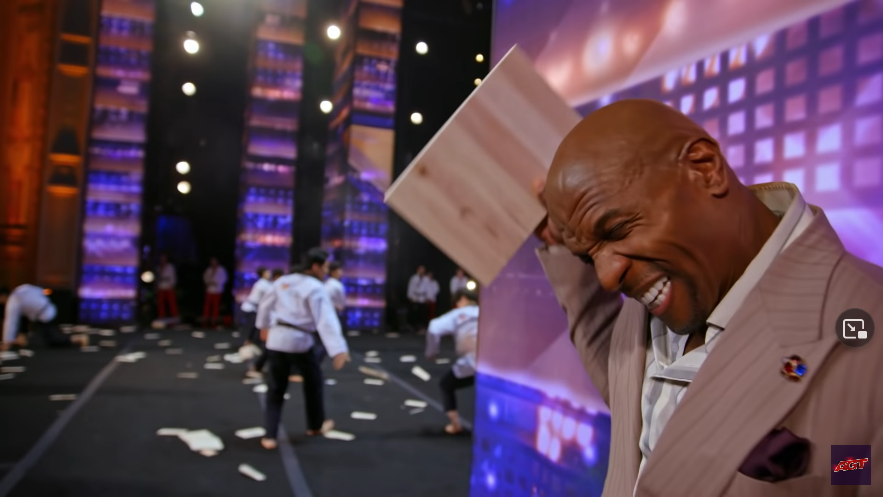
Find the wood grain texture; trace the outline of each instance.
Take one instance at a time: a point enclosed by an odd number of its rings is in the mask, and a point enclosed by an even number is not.
[[[484,286],[490,284],[543,218],[546,213],[533,194],[533,180],[544,178],[560,142],[579,120],[579,115],[560,98],[537,73],[528,57],[516,45],[506,55],[417,156],[386,193],[387,204]]]

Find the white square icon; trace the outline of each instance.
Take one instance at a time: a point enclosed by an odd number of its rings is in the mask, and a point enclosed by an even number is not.
[[[867,339],[868,335],[864,325],[864,319],[843,319],[843,339]]]

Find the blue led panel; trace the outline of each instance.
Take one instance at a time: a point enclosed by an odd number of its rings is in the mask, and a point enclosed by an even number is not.
[[[260,19],[255,29],[251,58],[251,69],[245,133],[246,153],[242,160],[236,253],[237,264],[234,279],[234,294],[237,302],[243,302],[257,278],[255,272],[258,267],[286,269],[289,265],[292,236],[294,184],[294,166],[297,155],[298,118],[302,87],[303,58],[302,51],[305,2],[279,0],[262,2]]]
[[[344,326],[348,329],[372,329],[381,327],[385,305],[385,288],[388,213],[382,197],[390,182],[394,135],[393,126],[395,106],[395,77],[400,31],[401,5],[391,1],[377,2],[352,0],[344,5],[344,33],[351,33],[339,46],[334,84],[335,110],[330,124],[326,169],[326,185],[323,209],[322,243],[344,267],[343,281],[347,295],[347,306]]]
[[[153,45],[154,0],[104,2],[100,16],[100,28],[90,133],[86,158],[86,186],[79,288],[79,317],[82,322],[97,323],[133,320],[135,316],[139,240],[141,229],[141,211],[144,147],[146,136],[151,57]]]

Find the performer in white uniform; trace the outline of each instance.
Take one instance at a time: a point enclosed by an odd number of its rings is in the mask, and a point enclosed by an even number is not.
[[[326,289],[338,314],[341,318],[341,322],[343,325],[343,316],[346,305],[346,295],[345,288],[342,282],[342,267],[339,261],[330,262],[329,269],[329,276],[325,283]]]
[[[57,312],[55,305],[51,302],[43,288],[33,285],[26,284],[16,287],[10,294],[0,291],[0,303],[5,303],[5,314],[3,327],[2,342],[0,342],[0,350],[8,350],[14,343],[22,347],[27,343],[24,335],[19,335],[20,318],[25,317],[33,324],[35,324],[42,335],[46,346],[51,347],[75,344],[83,346],[88,345],[88,335],[79,335],[67,336],[49,324],[55,319]]]
[[[157,287],[157,310],[159,318],[172,317],[177,317],[178,313],[175,290],[177,281],[176,276],[176,269],[168,260],[167,255],[163,254],[160,257],[160,261],[158,269]]]
[[[224,267],[219,264],[217,258],[213,257],[210,260],[210,266],[206,270],[204,274],[204,282],[206,286],[206,290],[203,314],[203,320],[208,324],[214,325],[219,317],[221,297],[227,280],[227,273]]]
[[[428,321],[428,315],[427,294],[429,281],[426,275],[426,268],[422,265],[417,268],[416,273],[410,278],[407,291],[407,295],[410,305],[410,324],[418,333],[422,333],[426,328]]]
[[[283,276],[284,272],[280,269],[268,270],[264,268],[258,268],[259,279],[254,284],[247,298],[242,304],[240,308],[243,313],[242,333],[246,338],[246,343],[256,345],[261,349],[261,353],[257,356],[247,372],[245,377],[261,377],[264,366],[267,360],[267,355],[264,341],[258,328],[255,325],[258,306],[263,298],[272,288],[272,282]]]
[[[268,391],[266,397],[265,424],[266,435],[261,442],[266,449],[274,449],[277,445],[276,440],[282,409],[292,367],[296,367],[303,376],[303,387],[308,431],[307,435],[320,435],[333,428],[333,421],[325,418],[323,391],[324,383],[316,343],[319,338],[333,360],[334,369],[339,370],[350,360],[346,341],[343,336],[336,312],[323,283],[328,271],[328,252],[315,247],[308,252],[304,272],[286,275],[276,280],[259,305],[256,324],[262,331],[267,329],[267,346],[269,366]]]
[[[454,298],[458,291],[467,289],[468,278],[467,278],[462,268],[458,268],[455,274],[450,281],[450,291],[451,303],[452,309],[456,302]]]
[[[479,310],[477,293],[461,289],[455,296],[455,309],[435,319],[430,322],[427,336],[426,357],[433,361],[439,350],[441,338],[446,335],[453,335],[455,342],[458,359],[447,374],[441,378],[439,385],[442,393],[444,407],[450,421],[444,430],[451,435],[463,431],[457,409],[456,390],[472,386],[475,380],[477,340]]]

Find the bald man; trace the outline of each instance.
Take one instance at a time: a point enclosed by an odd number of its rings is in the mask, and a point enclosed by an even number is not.
[[[547,244],[539,253],[544,269],[569,320],[571,336],[590,377],[610,407],[612,421],[610,458],[604,496],[860,496],[883,495],[883,380],[883,338],[869,339],[861,347],[845,346],[838,337],[839,315],[851,308],[863,309],[878,323],[883,323],[883,269],[848,254],[820,208],[807,204],[794,184],[774,183],[746,187],[740,183],[713,137],[687,117],[660,102],[628,99],[600,109],[584,119],[562,140],[541,192],[549,216],[537,233]],[[846,450],[848,457],[878,459],[875,469],[857,469],[846,476],[861,477],[873,471],[873,486],[838,486],[830,483],[847,472],[832,473],[837,445],[864,446]]]

